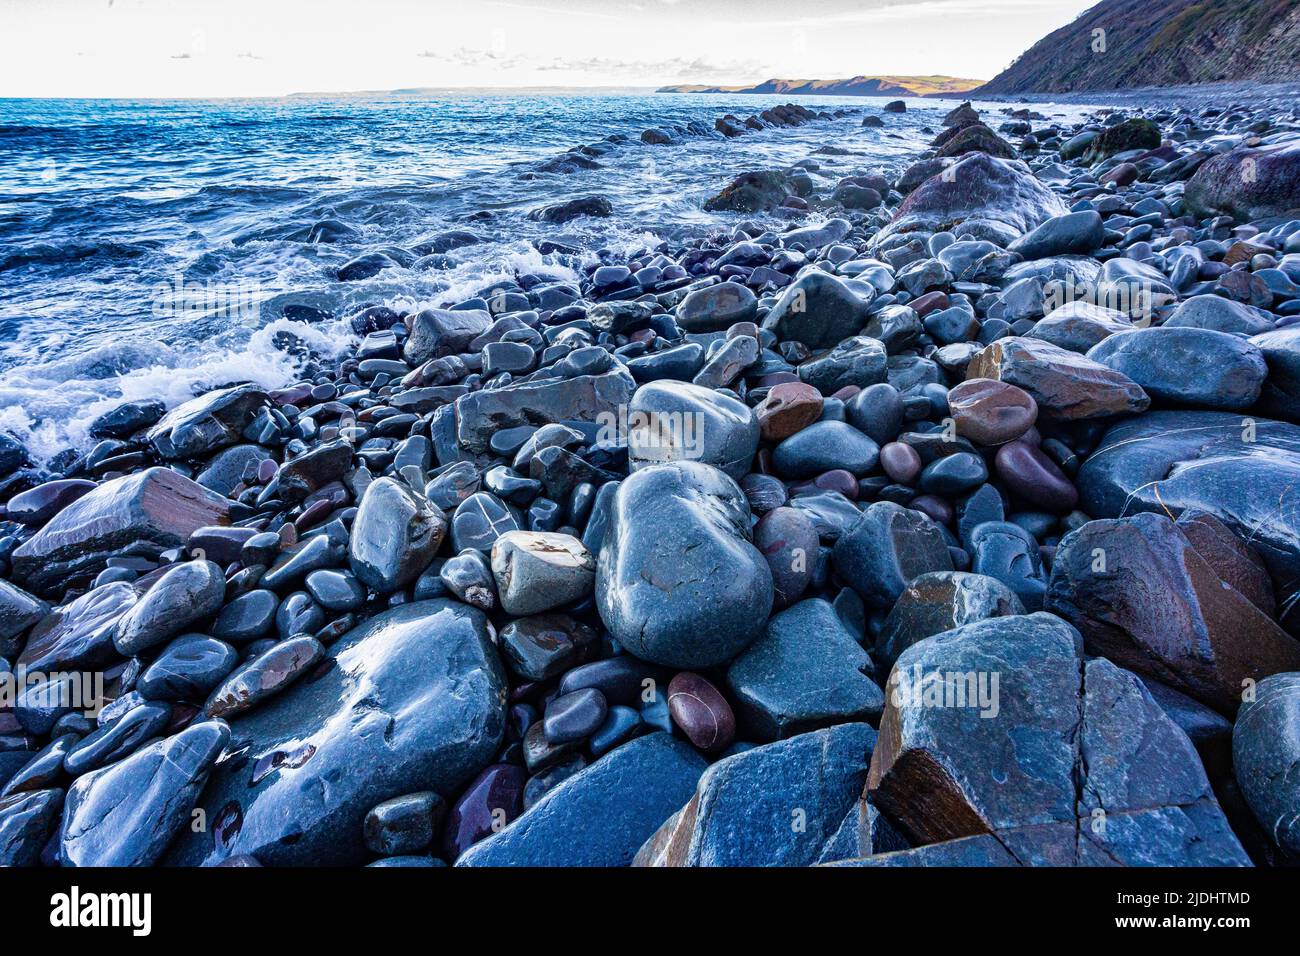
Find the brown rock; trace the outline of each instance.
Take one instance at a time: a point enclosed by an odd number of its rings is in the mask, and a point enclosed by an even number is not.
[[[1044,418],[1061,421],[1078,421],[1146,411],[1151,401],[1143,389],[1126,376],[1078,354],[1040,340],[1024,337],[1009,337],[990,344],[973,357],[968,368],[967,379],[994,379],[1015,385],[1029,393]]]
[[[983,445],[998,445],[1020,437],[1035,423],[1039,410],[1033,398],[1020,387],[991,379],[969,378],[950,390],[948,397],[950,412],[955,424],[957,433]]]
[[[55,595],[75,580],[88,579],[103,569],[108,558],[124,552],[155,559],[164,550],[184,545],[196,528],[229,524],[231,502],[170,469],[157,467],[102,483],[98,488],[64,508],[36,534],[13,553],[13,579],[38,594]]]
[[[736,722],[732,709],[724,697],[709,681],[692,672],[680,672],[669,682],[667,703],[670,716],[697,748],[707,752],[717,752],[725,749],[735,738]]]
[[[773,386],[766,397],[755,408],[763,438],[770,441],[780,441],[791,436],[819,419],[822,411],[823,399],[819,391],[812,386],[802,382],[790,382]]]

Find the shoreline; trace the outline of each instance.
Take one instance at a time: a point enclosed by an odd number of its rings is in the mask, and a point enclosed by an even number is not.
[[[0,711],[11,746],[0,755],[0,813],[31,821],[0,850],[15,865],[877,865],[1014,863],[1236,865],[1283,863],[1297,848],[1269,837],[1288,797],[1272,768],[1300,745],[1280,728],[1300,665],[1300,504],[1278,500],[1300,476],[1300,117],[1291,111],[1148,108],[1065,125],[1031,110],[951,110],[927,151],[895,177],[832,145],[787,167],[741,170],[704,208],[738,214],[730,228],[678,243],[573,258],[576,282],[518,271],[442,309],[365,308],[349,318],[360,345],[282,389],[235,383],[170,409],[148,399],[121,404],[94,423],[95,448],[36,469],[16,441],[0,440],[0,674],[97,674],[109,700],[93,716],[50,675]],[[562,252],[567,224],[610,216],[609,200],[582,188],[581,169],[610,138],[543,161],[575,166],[569,199],[533,210]],[[645,130],[670,163],[672,143],[833,118],[793,104],[704,126]],[[450,230],[389,258],[474,254],[464,231]],[[992,782],[1030,778],[1022,806]],[[339,269],[354,275],[384,264],[363,255]],[[1176,810],[1187,829],[1172,837],[1163,820]],[[1097,831],[1095,808],[1126,825]],[[1241,677],[1258,682],[1259,696],[1241,701]],[[792,831],[788,802],[812,823]],[[913,767],[953,767],[938,782]],[[695,794],[711,815],[683,812]],[[187,827],[196,807],[212,828]]]

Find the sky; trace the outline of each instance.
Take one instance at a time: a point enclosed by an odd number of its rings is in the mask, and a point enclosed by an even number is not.
[[[943,75],[990,79],[1032,43],[1075,18],[1097,0],[0,0],[0,96],[160,97],[279,96],[297,92],[340,92],[432,87],[649,87],[682,83],[749,84],[768,78],[839,78],[857,75]]]

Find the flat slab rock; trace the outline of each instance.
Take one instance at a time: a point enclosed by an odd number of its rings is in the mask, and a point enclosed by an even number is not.
[[[1085,661],[1081,637],[1070,625],[1046,613],[976,622],[933,637],[904,651],[895,666],[866,787],[866,798],[898,825],[915,847],[992,834],[1016,861],[1028,865],[1249,865],[1249,860],[1220,810],[1192,743],[1159,707],[1138,678],[1101,658]]]
[[[507,827],[470,848],[457,861],[457,866],[605,867],[630,865],[639,849],[671,815],[688,802],[707,764],[691,746],[664,733],[654,733],[624,744],[555,787]]]
[[[1219,519],[1260,554],[1272,577],[1282,625],[1293,635],[1300,634],[1300,519],[1300,496],[1293,491],[1300,483],[1300,426],[1223,412],[1160,411],[1113,425],[1080,469],[1076,482],[1081,494],[1080,510],[1096,518],[1113,518],[1148,511],[1177,516],[1187,509],[1203,510]]]
[[[231,501],[166,468],[156,467],[105,482],[65,508],[13,554],[13,578],[19,585],[46,597],[61,594],[68,584],[80,578],[90,578],[102,570],[108,557],[126,553],[155,559],[162,551],[183,545],[197,528],[229,524]]]
[[[663,825],[638,853],[634,866],[805,866],[814,863],[860,796],[876,734],[868,724],[839,725],[744,751],[713,764],[702,777],[690,802]]]
[[[185,833],[172,850],[170,862],[181,865],[213,864],[239,854],[250,854],[266,865],[355,865],[364,861],[363,822],[372,807],[395,796],[429,790],[449,796],[491,761],[502,740],[505,720],[505,678],[489,636],[488,619],[476,609],[446,599],[405,604],[373,617],[338,639],[316,670],[253,711],[230,720],[231,744],[213,772],[201,804],[209,822],[207,833]]]

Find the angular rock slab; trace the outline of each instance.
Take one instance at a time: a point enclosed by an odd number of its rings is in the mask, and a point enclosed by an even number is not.
[[[1232,746],[1234,775],[1248,805],[1262,827],[1290,859],[1300,859],[1300,708],[1300,672],[1274,675],[1258,683],[1253,699],[1242,705],[1233,729]]]
[[[64,791],[57,789],[13,793],[0,799],[0,867],[24,867],[37,865],[43,848],[57,825],[64,800]]]
[[[1077,353],[1068,351],[1043,340],[1024,337],[1012,337],[999,340],[987,346],[972,358],[967,369],[967,379],[988,378],[1016,385],[1033,397],[1043,418],[1061,421],[1077,421],[1145,411],[1149,407],[1150,399],[1140,386],[1125,375]]]
[[[267,394],[255,385],[239,385],[231,388],[212,391],[186,402],[168,413],[146,433],[146,439],[158,454],[167,459],[182,459],[202,455],[239,441],[241,434],[267,401]]]
[[[877,643],[879,657],[891,665],[903,651],[929,637],[979,620],[1025,614],[1020,599],[1004,583],[985,575],[962,572],[931,572],[916,577],[902,593],[883,624]]]
[[[843,724],[744,751],[713,764],[702,777],[690,802],[664,824],[637,854],[636,866],[806,866],[815,863],[824,845],[859,799],[877,734],[868,724]]]
[[[920,846],[992,833],[1019,862],[1035,865],[1153,864],[1174,865],[1249,865],[1248,857],[1226,824],[1191,741],[1159,708],[1139,679],[1101,658],[1084,662],[1081,637],[1070,625],[1046,613],[979,621],[923,641],[902,653],[890,677],[888,702],[868,778],[865,796]]]
[[[1098,518],[1113,518],[1148,511],[1177,516],[1189,508],[1204,511],[1219,519],[1260,554],[1272,577],[1282,624],[1293,635],[1300,631],[1300,508],[1300,426],[1223,412],[1161,411],[1114,424],[1082,466],[1076,480],[1083,512]]]
[[[752,740],[773,741],[832,724],[875,720],[885,704],[881,690],[868,675],[872,667],[868,655],[842,625],[832,605],[821,599],[807,599],[772,617],[763,632],[731,665],[725,677],[745,729]]]
[[[596,600],[601,618],[616,640],[637,658],[680,668],[707,667],[729,660],[752,641],[768,617],[774,596],[771,572],[764,557],[750,542],[750,512],[746,497],[733,480],[714,467],[693,462],[674,462],[640,469],[619,485],[598,563]]]
[[[266,865],[356,865],[364,859],[363,822],[370,809],[385,800],[421,790],[451,795],[492,760],[503,736],[506,712],[504,675],[490,640],[488,620],[482,613],[456,601],[436,600],[401,605],[367,620],[334,643],[319,668],[251,713],[232,719],[228,756],[216,767],[202,803],[209,822],[208,833],[186,833],[172,852],[171,861],[183,865],[211,864],[239,854],[250,854]]]
[[[1300,670],[1300,644],[1218,573],[1215,563],[1197,549],[1175,522],[1160,514],[1144,513],[1125,518],[1094,520],[1065,536],[1058,547],[1044,607],[1073,624],[1083,635],[1088,652],[1105,657],[1126,668],[1161,681],[1228,715],[1235,713],[1247,681],[1256,681],[1281,671]]]
[[[458,398],[454,406],[456,433],[460,446],[474,453],[487,452],[493,432],[522,425],[538,426],[565,421],[578,421],[609,424],[612,429],[617,423],[619,408],[629,403],[636,389],[635,381],[627,370],[619,366],[607,372],[564,379],[556,378],[522,382],[505,387],[476,391]]]
[[[628,866],[640,848],[670,816],[689,801],[707,764],[691,746],[664,733],[653,733],[622,745],[552,789],[511,824],[469,849],[457,861],[457,866],[504,866],[593,867]]]
[[[156,741],[119,762],[79,777],[68,793],[61,834],[61,860],[64,866],[149,866],[159,862],[172,840],[182,832],[190,833],[191,813],[207,780],[213,764],[229,741],[229,729],[221,720],[194,724],[174,736]]]
[[[75,579],[92,577],[104,568],[107,558],[126,552],[155,559],[162,551],[183,545],[198,527],[229,524],[231,502],[169,469],[158,467],[104,482],[93,491],[69,505],[13,553],[13,577],[15,582],[41,595],[54,596]]]

